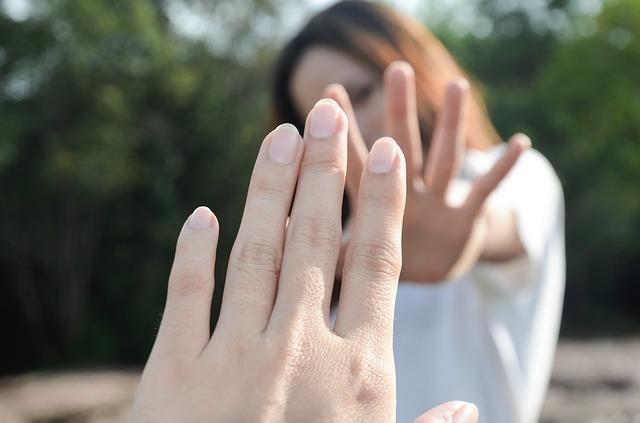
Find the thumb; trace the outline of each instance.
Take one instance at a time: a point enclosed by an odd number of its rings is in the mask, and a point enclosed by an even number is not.
[[[426,412],[426,413],[415,419],[414,423],[477,423],[479,414],[477,407],[473,404],[460,401],[451,401],[436,407]]]

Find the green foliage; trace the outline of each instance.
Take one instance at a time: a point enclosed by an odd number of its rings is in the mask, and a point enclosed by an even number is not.
[[[35,8],[30,18],[17,22],[0,13],[0,317],[6,327],[0,373],[43,366],[139,363],[147,356],[160,315],[176,234],[189,212],[202,203],[215,210],[222,227],[219,262],[225,263],[239,222],[251,166],[267,124],[268,67],[273,54],[263,28],[277,29],[277,10],[284,0],[221,1],[182,0],[32,0]],[[536,147],[552,161],[563,181],[567,203],[568,279],[564,333],[607,331],[612,328],[637,327],[640,315],[632,299],[640,297],[637,281],[640,270],[640,197],[637,186],[640,179],[640,34],[640,3],[634,0],[610,0],[596,19],[597,29],[586,35],[540,30],[520,8],[502,13],[498,0],[480,0],[480,11],[492,22],[493,31],[482,39],[439,30],[446,44],[482,84],[494,122],[505,137],[518,130],[530,133]],[[177,4],[193,8],[212,23],[207,43],[177,33],[167,12]],[[587,18],[569,14],[571,1],[551,1],[548,6],[568,15],[572,26]],[[225,268],[218,266],[216,302],[220,295]]]
[[[605,3],[602,12],[594,19],[595,31],[589,35],[554,33],[533,28],[526,14],[517,11],[490,16],[497,30],[483,40],[468,36],[461,39],[444,32],[443,37],[464,65],[481,81],[487,96],[492,119],[505,138],[518,131],[526,132],[532,137],[534,146],[547,156],[561,177],[566,197],[567,269],[567,290],[562,331],[567,334],[606,333],[637,330],[640,315],[635,300],[640,294],[637,282],[640,271],[640,243],[636,235],[640,232],[640,143],[640,3],[634,0],[612,0]],[[570,24],[576,28],[593,18],[577,15]],[[508,32],[498,30],[506,23],[519,30]],[[484,5],[496,2],[485,0]]]
[[[3,41],[0,154],[0,191],[3,199],[0,214],[0,268],[3,274],[1,320],[16,322],[9,330],[10,343],[2,354],[7,356],[0,368],[19,369],[22,365],[68,363],[78,358],[88,363],[98,360],[141,360],[147,354],[162,305],[175,237],[186,216],[199,204],[206,204],[216,211],[223,229],[220,249],[223,263],[238,223],[251,165],[264,131],[267,80],[261,62],[241,63],[221,54],[213,55],[203,43],[174,35],[161,7],[150,1],[127,2],[67,0],[52,2],[34,18],[18,23],[0,15],[0,37]]]
[[[634,318],[637,324],[640,313],[636,305],[640,290],[637,284],[640,267],[640,243],[637,236],[640,231],[640,116],[640,3],[632,0],[609,1],[597,20],[598,30],[592,35],[569,42],[556,50],[538,82],[538,107],[545,111],[550,123],[547,136],[559,144],[553,149],[557,165],[561,169],[567,188],[567,242],[569,246],[568,272],[572,288],[567,318],[582,329],[596,327],[604,330],[602,323],[611,324],[612,317]]]

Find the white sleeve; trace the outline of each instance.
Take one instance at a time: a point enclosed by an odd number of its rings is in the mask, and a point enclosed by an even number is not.
[[[528,150],[522,154],[518,161],[488,200],[494,206],[501,205],[514,211],[518,234],[526,255],[504,262],[478,262],[471,271],[473,277],[501,291],[510,291],[530,284],[537,280],[537,274],[547,257],[547,250],[554,237],[563,235],[555,233],[563,226],[564,210],[562,189],[558,177],[549,162],[536,150]],[[505,149],[498,147],[482,160],[470,158],[474,164],[477,172],[485,173]]]

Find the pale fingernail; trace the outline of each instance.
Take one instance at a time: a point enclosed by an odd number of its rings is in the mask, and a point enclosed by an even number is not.
[[[290,124],[281,124],[272,134],[268,148],[268,157],[275,162],[282,164],[289,164],[293,163],[297,155],[299,140],[299,134],[296,128]]]
[[[315,139],[325,139],[330,137],[335,134],[338,126],[338,118],[340,111],[338,104],[334,101],[330,99],[322,99],[315,104],[309,115],[309,135]]]
[[[468,80],[464,78],[457,78],[450,83],[449,89],[451,90],[462,91],[466,91],[470,89],[470,86]]]
[[[373,146],[368,157],[368,171],[375,174],[384,174],[390,172],[394,166],[398,148],[396,143],[392,138],[380,138]]]
[[[452,417],[452,423],[475,423],[477,419],[478,413],[478,409],[474,404],[470,403],[465,403],[456,411]]]
[[[530,139],[527,135],[523,134],[518,134],[515,136],[515,140],[520,146],[523,150],[530,148],[532,144]]]
[[[407,78],[414,77],[414,70],[412,66],[408,62],[404,61],[397,61],[391,63],[387,68],[388,75],[393,79],[399,81],[403,81]]]
[[[206,229],[212,227],[213,218],[213,214],[210,209],[204,206],[199,206],[201,207],[196,208],[190,217],[188,222],[188,226],[193,229]]]

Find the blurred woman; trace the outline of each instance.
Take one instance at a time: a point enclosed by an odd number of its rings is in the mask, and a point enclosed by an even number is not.
[[[396,304],[394,335],[399,422],[407,422],[422,409],[452,399],[474,402],[479,407],[482,421],[494,423],[536,422],[545,396],[557,340],[564,287],[564,218],[562,190],[555,173],[543,155],[529,148],[529,139],[520,133],[504,144],[489,120],[481,95],[442,44],[418,22],[380,4],[354,0],[342,1],[315,15],[284,48],[275,66],[273,98],[276,122],[292,122],[303,131],[303,118],[321,96],[336,99],[349,117],[349,151],[346,194],[352,209],[358,199],[359,177],[367,150],[374,140],[385,134],[396,139],[407,159],[407,199],[402,236],[403,266]],[[371,247],[367,256],[356,259],[375,262],[389,260],[389,250]],[[343,247],[347,248],[354,219],[347,213],[344,224]]]

